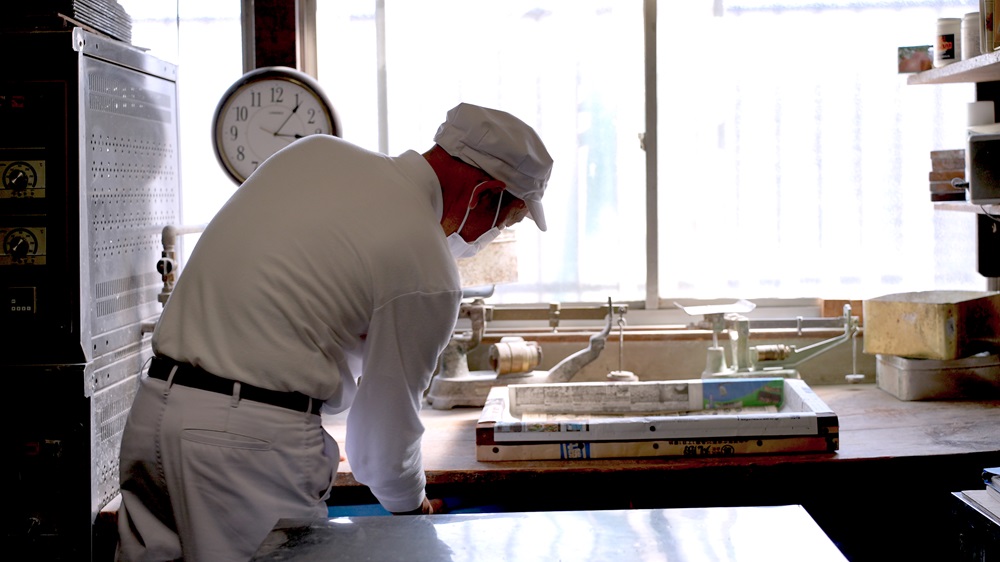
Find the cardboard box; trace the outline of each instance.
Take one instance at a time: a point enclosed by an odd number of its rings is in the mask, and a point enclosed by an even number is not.
[[[931,151],[931,157],[932,171],[946,171],[950,170],[954,171],[961,170],[963,174],[966,166],[965,153],[964,149],[959,150],[935,151]]]
[[[971,291],[926,291],[887,295],[864,301],[864,352],[875,355],[879,354],[922,359],[953,360],[995,349],[1000,338],[1000,293]]]
[[[823,318],[830,318],[843,317],[844,313],[844,306],[848,304],[851,308],[851,314],[858,318],[859,322],[863,325],[863,302],[859,300],[831,299],[823,299],[820,304],[820,316]]]
[[[914,73],[932,69],[931,45],[922,45],[920,46],[912,46],[898,47],[898,73]]]

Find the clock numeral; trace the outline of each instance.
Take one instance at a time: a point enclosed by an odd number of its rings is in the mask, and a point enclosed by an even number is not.
[[[237,147],[236,152],[236,158],[238,161],[242,161],[246,158],[244,146],[241,145]]]
[[[239,128],[234,125],[232,125],[229,130],[230,134],[231,140],[235,141],[238,137],[238,129]]]
[[[236,106],[233,108],[236,116],[236,121],[248,121],[249,112],[248,108],[245,106]]]
[[[308,111],[308,117],[309,115],[307,122],[309,124],[315,124],[315,116],[316,112],[315,109],[311,108]]]
[[[283,87],[271,87],[271,103],[283,103]]]
[[[261,107],[261,93],[256,91],[251,91],[250,93],[251,103],[251,107]]]

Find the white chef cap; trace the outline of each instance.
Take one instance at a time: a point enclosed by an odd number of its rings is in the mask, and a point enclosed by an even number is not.
[[[525,201],[530,216],[540,230],[545,231],[546,226],[541,199],[551,172],[553,161],[536,132],[524,122],[508,113],[465,103],[461,103],[447,113],[446,120],[438,129],[433,141],[454,157],[481,169],[497,180],[503,181],[511,194]]]

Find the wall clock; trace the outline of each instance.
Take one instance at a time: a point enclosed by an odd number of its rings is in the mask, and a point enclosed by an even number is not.
[[[213,119],[213,145],[217,159],[228,174],[237,184],[241,184],[267,158],[297,139],[314,134],[327,134],[340,136],[339,122],[331,104],[319,85],[312,77],[300,71],[286,67],[263,67],[246,73],[226,91],[217,105]]]

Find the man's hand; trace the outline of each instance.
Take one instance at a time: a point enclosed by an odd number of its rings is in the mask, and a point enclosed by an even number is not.
[[[420,507],[414,510],[406,512],[393,512],[393,515],[420,515],[439,514],[445,512],[445,505],[443,500],[439,499],[434,499],[432,500],[425,497]]]
[[[436,499],[430,500],[425,498],[421,508],[423,514],[438,514],[445,513],[446,507],[444,501],[440,499]]]

